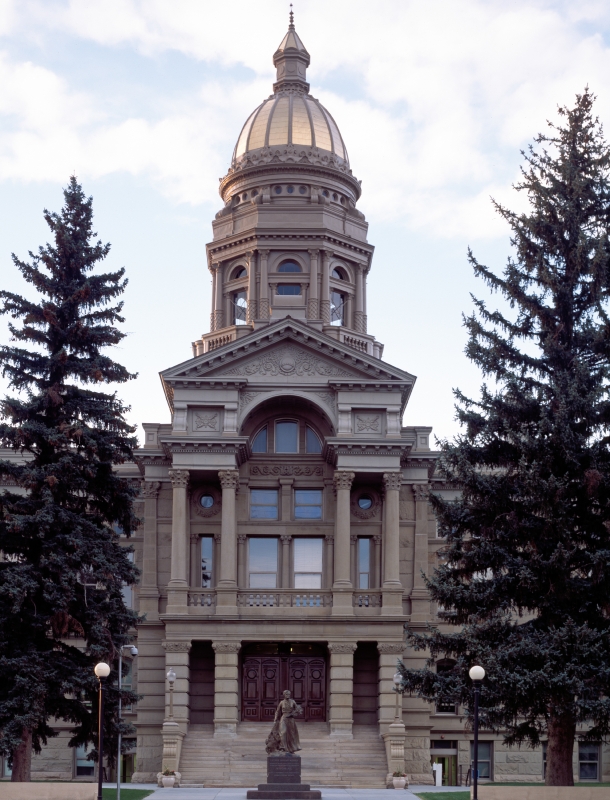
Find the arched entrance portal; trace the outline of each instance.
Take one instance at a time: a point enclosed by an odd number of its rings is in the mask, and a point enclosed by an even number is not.
[[[272,721],[283,691],[288,688],[296,702],[303,707],[303,716],[298,719],[305,721],[326,721],[326,677],[327,651],[325,645],[298,643],[247,644],[242,651],[242,721]]]

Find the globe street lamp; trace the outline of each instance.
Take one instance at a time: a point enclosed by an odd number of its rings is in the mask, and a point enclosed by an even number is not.
[[[168,671],[166,676],[169,686],[170,703],[169,714],[169,720],[173,722],[173,696],[174,684],[176,680],[176,674],[172,667]]]
[[[122,658],[123,648],[130,645],[124,645],[119,648],[118,688],[119,689],[118,710],[118,747],[117,770],[117,800],[120,800],[120,793],[121,789],[120,785],[121,781],[121,755],[122,737],[120,725],[121,725],[122,699]],[[131,657],[136,657],[138,655],[138,651],[136,647],[132,645],[130,648]]]
[[[97,800],[103,800],[102,794],[103,772],[103,723],[104,701],[104,684],[106,679],[110,673],[110,668],[108,664],[101,662],[94,667],[94,674],[98,677],[99,685],[98,727],[98,791]]]
[[[393,677],[393,681],[395,689],[396,697],[396,716],[395,721],[400,722],[401,720],[400,705],[400,693],[398,689],[402,682],[402,678],[401,674],[397,672]]]
[[[473,682],[474,690],[474,737],[473,748],[474,752],[473,775],[473,800],[478,800],[478,723],[479,699],[481,683],[485,676],[485,671],[481,666],[475,665],[469,671],[469,676]]]

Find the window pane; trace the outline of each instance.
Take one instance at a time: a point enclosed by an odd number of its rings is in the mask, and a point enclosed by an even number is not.
[[[276,573],[250,573],[250,588],[272,589],[276,588]]]
[[[278,519],[278,490],[251,490],[251,500],[250,515],[251,519]]]
[[[491,752],[492,742],[479,742],[478,748],[479,760],[491,760]]]
[[[298,424],[295,422],[286,422],[276,422],[276,444],[275,449],[276,453],[298,453]]]
[[[267,453],[267,428],[266,426],[257,434],[252,443],[252,453]]]
[[[344,304],[345,296],[338,292],[332,290],[330,301],[331,325],[340,326],[344,325]]]
[[[322,490],[297,490],[295,493],[295,519],[322,519]]]
[[[490,769],[490,761],[481,761],[479,760],[478,764],[479,778],[491,778]]]
[[[76,776],[92,776],[94,773],[94,762],[87,759],[88,753],[86,746],[79,746],[76,751]]]
[[[370,569],[370,540],[366,538],[358,538],[358,545],[359,571],[362,573],[368,573]]]
[[[320,440],[314,431],[310,427],[306,427],[306,453],[317,454],[321,453],[322,449]]]
[[[205,588],[211,587],[212,577],[213,541],[213,537],[209,537],[201,537],[201,586]]]
[[[276,588],[277,584],[278,542],[277,538],[249,538],[249,584],[250,588]]]
[[[300,589],[321,589],[321,574],[303,573],[295,573],[295,588]]]
[[[361,589],[368,589],[369,587],[369,574],[367,573],[360,573],[359,576],[359,584],[358,588]]]
[[[234,318],[233,323],[236,325],[241,325],[246,324],[247,318],[247,294],[244,290],[243,292],[238,292],[233,295]]]
[[[320,538],[299,538],[294,538],[294,569],[295,573],[322,573],[322,550],[323,540]]]
[[[297,284],[279,284],[277,287],[277,294],[284,296],[290,296],[301,295],[301,286]]]
[[[287,261],[280,265],[277,272],[284,273],[297,273],[302,271],[300,267],[296,262]]]

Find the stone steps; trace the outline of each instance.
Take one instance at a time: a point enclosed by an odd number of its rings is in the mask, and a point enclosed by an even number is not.
[[[264,750],[264,741],[269,731],[268,723],[238,725],[237,737],[213,739],[213,726],[192,726],[183,743],[180,762],[181,784],[184,788],[219,787],[249,788],[266,781],[266,754]],[[335,740],[330,738],[326,723],[308,723],[298,727],[302,748],[302,781],[316,787],[323,786],[331,788],[385,788],[386,770],[385,746],[376,726],[356,726],[352,740]]]

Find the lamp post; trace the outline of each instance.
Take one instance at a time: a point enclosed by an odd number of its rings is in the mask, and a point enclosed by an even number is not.
[[[400,693],[398,689],[402,681],[401,673],[396,672],[393,677],[393,681],[395,689],[396,699],[396,705],[395,722],[401,722],[400,699]]]
[[[169,697],[170,701],[169,716],[169,720],[173,722],[173,696],[174,684],[176,680],[176,674],[172,667],[168,671],[166,676],[169,686]]]
[[[98,791],[97,800],[103,800],[102,794],[103,774],[103,722],[104,700],[104,684],[106,679],[110,673],[110,668],[108,664],[101,662],[94,667],[95,674],[98,678],[99,684],[98,728]]]
[[[121,722],[122,702],[122,697],[121,693],[122,687],[122,656],[123,648],[129,645],[124,645],[119,648],[118,690],[119,688],[118,711],[118,744],[117,767],[117,800],[120,800],[120,793],[121,789],[120,785],[121,781],[121,754],[122,736],[120,726]],[[138,655],[138,649],[134,646],[130,646],[130,652],[133,658]]]
[[[478,724],[479,700],[481,683],[485,676],[485,671],[481,666],[475,665],[469,671],[469,676],[473,682],[474,690],[474,735],[473,748],[474,752],[473,767],[473,800],[478,800]]]

